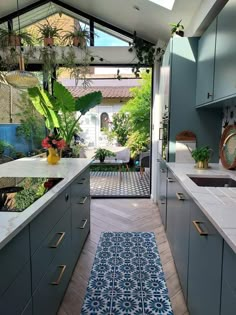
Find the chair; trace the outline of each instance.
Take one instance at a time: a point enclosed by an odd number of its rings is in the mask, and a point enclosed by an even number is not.
[[[146,151],[148,152],[141,152],[139,159],[140,170],[140,174],[143,175],[144,171],[144,170],[145,167],[149,167],[150,165],[150,151]]]

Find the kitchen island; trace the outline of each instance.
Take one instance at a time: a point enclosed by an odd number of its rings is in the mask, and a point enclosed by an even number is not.
[[[58,183],[28,207],[21,212],[5,211],[0,211],[0,276],[1,280],[0,287],[0,313],[11,315],[29,315],[36,314],[52,315],[56,313],[62,299],[77,260],[90,229],[90,204],[89,181],[89,171],[90,159],[61,159],[59,165],[49,165],[45,158],[34,157],[21,159],[0,165],[0,178],[12,177],[24,178],[24,177],[61,179]]]
[[[195,169],[193,164],[171,163],[167,163],[168,170],[167,183],[166,231],[186,302],[191,315],[232,315],[236,314],[236,279],[235,275],[236,263],[236,189],[235,184],[236,176],[235,171],[230,171],[223,168],[218,164],[210,164],[210,168],[206,170]],[[224,187],[217,187],[219,185]]]

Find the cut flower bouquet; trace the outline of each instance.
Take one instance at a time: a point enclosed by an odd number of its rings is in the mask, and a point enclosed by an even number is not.
[[[42,140],[42,147],[46,149],[52,148],[60,150],[64,148],[65,148],[66,144],[65,140],[58,135],[53,134],[49,134],[47,137]]]

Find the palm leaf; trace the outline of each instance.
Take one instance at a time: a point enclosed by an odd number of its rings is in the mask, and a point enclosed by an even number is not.
[[[55,100],[58,105],[58,106],[62,112],[71,112],[75,111],[75,101],[72,95],[68,89],[57,81],[54,81],[54,95],[56,99],[57,100]]]
[[[99,91],[95,91],[97,92],[88,93],[88,94],[77,99],[76,98],[75,105],[75,110],[78,111],[83,115],[92,108],[101,103],[102,99],[102,93]]]

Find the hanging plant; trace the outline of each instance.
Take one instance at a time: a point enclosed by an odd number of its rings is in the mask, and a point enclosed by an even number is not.
[[[153,44],[148,42],[137,36],[137,34],[135,30],[132,43],[129,43],[129,47],[128,51],[131,52],[135,52],[136,57],[138,61],[136,65],[132,67],[132,72],[134,73],[136,77],[139,77],[140,73],[140,68],[143,67],[152,67],[154,63],[155,60],[160,61],[161,61],[162,57],[164,53],[165,52],[163,48],[159,47],[155,47]]]

